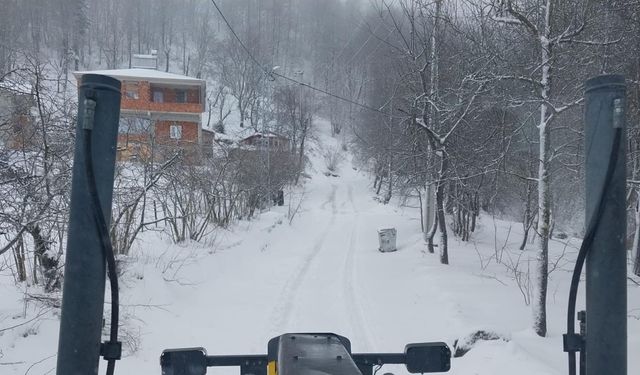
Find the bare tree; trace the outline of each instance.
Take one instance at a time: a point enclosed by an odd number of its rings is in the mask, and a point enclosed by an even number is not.
[[[30,55],[24,55],[25,68],[11,77],[11,82],[32,82],[31,85],[13,85],[11,94],[18,100],[14,112],[7,122],[8,148],[3,151],[3,161],[0,165],[1,186],[2,190],[0,222],[7,242],[0,250],[0,254],[13,249],[20,281],[26,281],[25,262],[31,245],[33,257],[32,282],[42,284],[47,292],[59,288],[61,280],[60,259],[66,231],[66,217],[68,213],[68,195],[70,191],[70,150],[68,143],[72,138],[73,108],[64,104],[64,97],[51,87],[51,81],[47,72],[53,66]],[[42,281],[37,274],[42,274]]]
[[[227,39],[221,43],[220,50],[225,51],[221,54],[216,50],[218,75],[220,82],[228,89],[230,94],[235,98],[238,112],[240,116],[240,126],[244,127],[246,119],[250,117],[250,111],[256,103],[261,87],[266,77],[264,72],[247,54],[238,44],[235,40]]]
[[[552,163],[555,152],[551,147],[551,136],[554,123],[560,114],[581,102],[579,87],[580,81],[565,82],[565,87],[559,88],[553,81],[559,81],[558,72],[562,71],[557,64],[563,45],[578,42],[577,38],[583,33],[590,14],[590,1],[585,0],[581,7],[572,4],[565,8],[555,0],[546,0],[540,6],[536,2],[507,0],[496,2],[494,20],[500,23],[517,27],[525,31],[539,53],[535,66],[529,67],[526,75],[506,75],[503,79],[514,79],[530,84],[536,91],[539,104],[538,135],[539,150],[538,155],[539,160],[537,181],[538,189],[538,219],[537,232],[539,236],[536,272],[536,284],[534,300],[534,329],[538,335],[545,336],[547,331],[546,307],[549,263],[548,244],[551,231],[551,215],[552,197],[551,193]],[[564,12],[576,11],[574,9],[584,9],[580,16],[567,19],[563,16]],[[564,94],[561,100],[554,90],[563,90]]]
[[[304,169],[304,160],[306,144],[311,133],[312,120],[315,110],[313,102],[314,98],[310,92],[301,86],[286,85],[276,89],[274,93],[274,100],[277,114],[276,117],[281,124],[277,130],[288,136],[291,141],[291,153],[297,155],[297,162],[295,183],[297,184],[300,174]]]

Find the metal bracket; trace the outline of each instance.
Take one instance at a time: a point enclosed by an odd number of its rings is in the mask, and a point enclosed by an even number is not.
[[[88,130],[93,130],[93,127],[95,118],[96,100],[88,96],[84,100],[84,108],[83,129]]]
[[[113,360],[120,360],[122,352],[122,343],[118,341],[119,342],[112,342],[111,341],[107,342],[101,343],[100,348],[100,354],[106,361]]]
[[[613,128],[621,128],[623,127],[624,119],[624,99],[622,98],[617,98],[613,100]]]
[[[564,352],[572,353],[579,352],[583,350],[585,341],[582,335],[573,333],[575,334],[563,334],[563,344]]]

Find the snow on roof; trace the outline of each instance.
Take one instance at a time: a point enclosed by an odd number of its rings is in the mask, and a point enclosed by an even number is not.
[[[125,80],[145,80],[153,83],[196,84],[202,86],[206,85],[204,80],[183,75],[159,71],[152,69],[133,68],[129,69],[96,70],[92,71],[78,71],[73,73],[77,80],[85,74],[96,74],[109,76],[122,81]]]
[[[245,140],[256,137],[271,138],[280,138],[287,139],[287,137],[271,132],[256,132],[243,139],[244,140]]]
[[[215,139],[221,141],[226,141],[229,143],[235,143],[236,139],[234,137],[221,133],[215,132]]]
[[[149,58],[147,59],[157,58],[157,54],[133,54],[133,57],[142,58]]]

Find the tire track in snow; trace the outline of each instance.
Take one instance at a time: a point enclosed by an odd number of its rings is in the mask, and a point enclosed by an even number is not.
[[[368,325],[365,320],[361,305],[358,300],[357,294],[355,289],[356,279],[355,253],[357,250],[357,240],[359,225],[359,211],[356,206],[353,197],[353,189],[349,185],[348,194],[348,199],[354,211],[353,224],[350,233],[349,243],[343,271],[343,292],[346,303],[345,305],[352,329],[355,336],[355,342],[362,346],[365,351],[372,349],[372,335]]]
[[[337,212],[335,199],[336,197],[337,186],[332,184],[332,190],[327,201],[322,204],[321,208],[325,208],[330,202],[332,207],[332,215],[327,226],[316,240],[312,250],[307,254],[302,262],[297,268],[293,275],[286,283],[281,294],[278,298],[278,302],[272,313],[272,317],[273,327],[276,332],[282,332],[290,319],[294,305],[298,292],[311,265],[321,251],[328,234],[335,221],[335,217]]]
[[[332,212],[331,223],[333,224],[334,220],[335,222],[335,217],[337,213],[336,200],[337,185],[332,185],[331,202]]]
[[[355,338],[354,342],[357,342],[365,351],[372,349],[371,333],[365,320],[361,305],[358,300],[355,288],[356,277],[355,272],[355,255],[357,240],[357,231],[359,227],[357,223],[353,225],[351,233],[347,255],[345,261],[343,276],[343,282],[345,305],[349,319]]]
[[[322,209],[325,209],[327,205],[331,203],[332,205],[333,213],[335,213],[335,201],[336,195],[337,185],[332,185],[332,190],[327,200],[321,206]]]
[[[353,195],[353,188],[350,184],[348,187],[348,198],[351,205],[356,216],[359,214],[359,211],[355,204],[355,203]]]

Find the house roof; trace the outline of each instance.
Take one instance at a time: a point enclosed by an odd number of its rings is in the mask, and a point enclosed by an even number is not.
[[[255,133],[250,135],[242,139],[242,141],[245,141],[251,139],[260,137],[261,138],[274,138],[289,139],[285,136],[281,135],[271,132],[267,132],[263,133],[261,132],[257,132]]]
[[[110,76],[121,81],[132,80],[141,80],[153,83],[183,84],[205,86],[205,80],[200,79],[178,74],[158,71],[153,69],[133,68],[129,69],[95,70],[91,71],[78,71],[73,73],[78,81],[84,74],[94,74]]]

